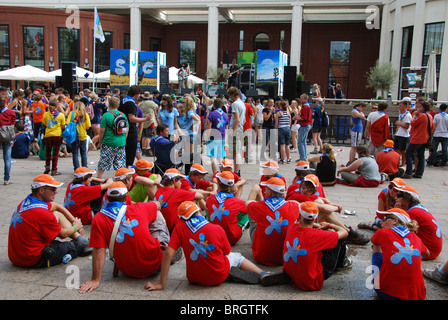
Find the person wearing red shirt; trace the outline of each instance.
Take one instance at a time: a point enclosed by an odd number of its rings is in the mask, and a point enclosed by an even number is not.
[[[289,187],[288,186],[286,199],[287,199],[290,193],[300,188],[300,184],[304,177],[312,173],[310,165],[311,164],[307,161],[300,161],[296,163],[295,171],[296,175],[293,179],[292,183]],[[319,185],[317,188],[315,195],[319,197],[326,198],[322,183],[319,180]]]
[[[158,185],[160,185],[161,178],[160,175],[152,173],[151,171],[155,164],[144,159],[140,159],[135,163],[134,167],[135,171],[133,175],[132,184],[129,190],[129,195],[133,202],[145,202],[149,199],[153,199]]]
[[[12,182],[10,182],[11,160],[12,148],[13,142],[1,141],[2,151],[3,149],[4,171],[4,185],[8,185]],[[0,95],[0,127],[7,126],[14,126],[16,121],[16,117],[15,113],[6,106],[3,105],[5,101],[3,95]]]
[[[221,170],[216,172],[215,173],[212,178],[213,187],[212,192],[212,194],[216,194],[218,187],[218,179],[216,175],[221,172],[231,172],[234,178],[233,192],[236,198],[240,199],[243,191],[243,188],[247,181],[243,178],[238,175],[234,172],[232,171],[233,165],[233,161],[228,159],[223,159],[220,165]]]
[[[94,218],[92,224],[90,244],[93,248],[92,271],[92,278],[80,286],[80,293],[91,292],[99,287],[106,256],[106,249],[109,248],[109,253],[115,263],[114,276],[120,271],[130,277],[137,278],[146,278],[158,270],[161,265],[163,256],[162,246],[166,246],[169,241],[169,233],[160,211],[160,204],[156,202],[137,203],[126,206],[125,197],[128,191],[125,185],[121,182],[114,182],[107,188],[108,204]],[[113,231],[121,210],[125,210],[115,236]],[[109,246],[113,235],[113,247]]]
[[[325,222],[319,224],[315,223],[319,210],[315,203],[307,201],[300,204],[299,211],[300,212],[299,223],[295,223],[288,229],[283,248],[283,270],[290,278],[294,286],[302,290],[313,291],[320,290],[323,286],[324,280],[328,279],[336,269],[345,269],[350,267],[352,263],[350,259],[346,256],[346,246],[344,240],[348,235],[347,231],[343,228],[337,225]]]
[[[396,207],[406,210],[412,220],[415,220],[418,224],[418,229],[415,234],[420,238],[429,251],[430,255],[424,259],[432,260],[438,257],[442,251],[443,239],[440,225],[431,213],[420,202],[418,193],[416,189],[410,186],[406,186],[402,188],[394,188],[397,190],[396,201]]]
[[[397,177],[402,177],[404,174],[404,169],[400,168],[401,158],[400,154],[394,150],[394,140],[388,139],[384,144],[384,150],[378,153],[376,157],[376,160],[379,168],[379,172],[387,173],[390,181]]]
[[[89,248],[89,241],[83,236],[84,232],[83,226],[80,219],[74,217],[62,206],[54,202],[57,192],[57,188],[61,187],[63,183],[46,174],[42,174],[34,178],[31,187],[31,194],[26,197],[19,205],[12,216],[10,222],[8,237],[8,257],[13,264],[20,267],[31,267],[35,268],[55,266],[61,263],[63,258],[66,254],[70,254],[74,259],[78,256],[88,255],[91,251]],[[67,242],[66,238],[72,238]],[[59,239],[65,239],[61,242]]]
[[[67,187],[64,202],[64,207],[72,213],[76,217],[80,219],[83,224],[89,224],[92,222],[93,214],[90,202],[97,199],[100,199],[103,191],[113,182],[111,178],[104,180],[91,177],[97,172],[86,167],[78,167],[74,173],[74,179]],[[96,182],[102,184],[96,185],[90,185],[93,180]]]
[[[38,138],[41,127],[42,122],[44,113],[47,111],[48,105],[44,102],[42,100],[42,96],[39,92],[34,95],[34,102],[32,103],[33,113],[33,129],[34,135],[37,139]]]
[[[390,138],[389,127],[390,123],[389,116],[385,114],[385,112],[388,106],[386,103],[382,102],[378,104],[378,110],[370,113],[367,118],[365,135],[369,140],[369,150],[370,154],[376,157],[376,155],[384,149],[384,142]]]
[[[312,114],[310,106],[308,102],[309,96],[306,94],[302,94],[300,97],[301,105],[301,109],[300,114],[297,118],[300,126],[298,133],[298,141],[299,157],[299,161],[307,159],[307,140],[308,134],[310,130],[312,121]]]
[[[185,178],[177,169],[172,168],[166,170],[162,178],[161,187],[158,188],[155,196],[154,201],[158,201],[161,205],[161,211],[166,221],[167,226],[171,234],[175,226],[178,221],[177,210],[180,204],[184,201],[194,201],[198,202],[204,199],[202,194],[181,189],[181,180]]]
[[[189,282],[204,286],[215,286],[221,284],[229,277],[237,281],[253,284],[261,283],[267,285],[284,283],[285,278],[283,273],[272,273],[264,271],[239,253],[231,252],[231,248],[224,231],[221,227],[208,222],[201,214],[200,208],[193,202],[189,201],[185,201],[180,204],[178,210],[179,222],[176,226],[171,236],[169,244],[165,251],[162,263],[160,281],[156,283],[147,282],[145,286],[147,291],[158,290],[163,290],[166,284],[171,261],[177,249],[182,247],[186,260],[186,275]]]
[[[207,198],[206,204],[208,211],[209,221],[214,224],[220,225],[224,230],[231,245],[235,245],[240,239],[242,235],[242,232],[248,223],[247,209],[245,205],[245,201],[236,198],[233,191],[234,181],[234,177],[232,173],[228,171],[226,171],[216,174],[218,181],[218,193]]]
[[[428,102],[421,102],[417,99],[416,107],[417,111],[413,114],[413,121],[411,122],[410,141],[405,153],[406,165],[406,171],[402,178],[408,179],[413,178],[422,178],[425,167],[425,149],[429,138],[429,134],[433,132],[433,117],[429,114],[430,106]],[[413,173],[414,155],[417,156],[416,170],[414,174]]]
[[[372,236],[373,250],[372,259],[374,288],[379,297],[385,299],[424,300],[426,296],[426,289],[421,268],[421,260],[428,255],[428,250],[421,240],[414,232],[418,226],[416,222],[411,219],[410,215],[400,208],[393,208],[386,211],[377,211],[377,216],[382,219],[381,228]]]
[[[250,235],[252,242],[252,250],[254,259],[261,264],[271,266],[277,266],[282,265],[282,250],[287,228],[297,220],[298,216],[298,203],[294,201],[285,201],[284,197],[286,190],[286,186],[283,180],[275,177],[260,183],[266,187],[266,200],[262,201],[247,200],[246,204],[250,219]]]
[[[204,200],[200,200],[199,203],[200,207],[204,210],[206,209],[205,200],[210,196],[213,189],[211,182],[203,179],[208,172],[202,165],[198,164],[193,164],[190,169],[188,176],[181,180],[181,189],[202,194]]]
[[[282,179],[286,187],[286,180],[283,176],[278,173],[279,169],[279,166],[277,162],[272,160],[268,161],[260,164],[262,172],[261,179],[260,177],[260,182],[258,185],[254,185],[249,194],[248,199],[250,200],[261,201],[265,200],[266,196],[266,188],[263,182],[265,182],[271,178],[274,177]]]

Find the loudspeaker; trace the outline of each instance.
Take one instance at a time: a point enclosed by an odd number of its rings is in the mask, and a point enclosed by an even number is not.
[[[217,89],[216,92],[217,95],[221,95],[226,96],[227,94],[227,90],[225,89]]]
[[[62,76],[55,76],[55,87],[58,88],[63,87],[63,85]]]
[[[189,94],[194,90],[191,88],[182,88],[180,92],[180,95]]]
[[[160,86],[160,91],[162,95],[165,94],[175,94],[175,90],[171,87],[164,86]]]
[[[160,86],[168,86],[169,80],[169,68],[165,66],[160,66]]]
[[[276,99],[278,96],[278,85],[273,85],[269,86],[269,91],[268,89],[269,97],[270,98]]]
[[[285,66],[284,69],[283,90],[283,97],[286,99],[291,100],[297,98],[297,83],[296,79],[297,71],[297,67],[295,66]]]
[[[258,96],[258,90],[254,89],[249,89],[251,90],[247,90],[245,93],[246,97],[250,97],[257,98]]]
[[[296,86],[297,90],[297,96],[299,96],[304,93],[310,95],[310,81],[304,80],[302,81],[298,81]]]
[[[65,89],[72,95],[76,94],[77,84],[76,69],[76,65],[72,63],[62,63],[62,87]]]

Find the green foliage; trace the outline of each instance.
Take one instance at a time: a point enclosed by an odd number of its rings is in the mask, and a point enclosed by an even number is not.
[[[381,91],[383,97],[387,95],[387,93],[391,88],[393,84],[397,81],[398,77],[398,73],[393,67],[391,62],[387,62],[381,63],[377,60],[374,67],[371,67],[369,71],[366,75],[367,79],[367,83],[366,88],[371,88],[376,91]]]
[[[228,69],[212,67],[213,66],[209,66],[206,74],[207,78],[208,79],[212,81],[220,83],[221,82],[226,82],[228,78]]]
[[[305,78],[303,74],[302,73],[298,73],[300,74],[297,74],[297,81],[304,81]]]

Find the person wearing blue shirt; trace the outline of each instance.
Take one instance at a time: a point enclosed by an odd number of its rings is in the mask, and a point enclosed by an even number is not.
[[[357,103],[354,107],[351,113],[351,121],[353,125],[351,131],[351,147],[349,155],[349,161],[347,165],[351,164],[355,160],[356,154],[356,149],[360,144],[363,134],[363,122],[366,118],[363,112],[366,106],[364,103]]]

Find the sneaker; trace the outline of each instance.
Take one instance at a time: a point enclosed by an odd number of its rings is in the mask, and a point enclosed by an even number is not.
[[[337,271],[346,270],[351,268],[353,264],[353,261],[349,258],[346,255],[343,260],[342,266],[337,266],[336,269]]]
[[[314,150],[309,153],[311,154],[318,154],[319,153],[317,148],[314,149]]]
[[[288,283],[291,281],[289,277],[286,273],[282,272],[276,272],[278,273],[272,272],[268,272],[264,271],[259,275],[261,284],[264,286],[279,285]]]
[[[260,283],[260,276],[255,272],[243,270],[239,268],[235,267],[231,267],[229,275],[231,279],[232,279],[237,282],[242,282],[250,284],[256,284]]]
[[[442,273],[441,268],[442,267],[439,263],[434,270],[426,269],[423,270],[423,275],[428,278],[435,281],[445,285],[448,284],[448,277],[446,274]]]
[[[45,174],[49,174],[50,172],[50,167],[46,167],[44,173]]]
[[[182,255],[182,249],[180,248],[177,249],[171,261],[171,265],[179,261],[180,259],[181,261]]]
[[[57,176],[62,174],[61,173],[57,171],[51,171],[51,175],[53,176]]]
[[[349,233],[348,237],[346,238],[346,242],[352,244],[360,245],[364,245],[368,243],[370,240],[370,238],[358,232],[353,230],[352,227],[349,227],[350,230]]]
[[[285,163],[284,160],[279,160],[279,164],[284,164]]]
[[[10,181],[4,181],[4,185],[9,185],[13,182]]]
[[[415,173],[412,175],[412,179],[413,178],[421,179],[422,177],[423,176]]]
[[[297,153],[297,149],[291,148],[290,149],[290,153]]]
[[[404,179],[412,179],[412,175],[410,174],[405,174],[401,177]]]
[[[290,158],[288,158],[287,161],[287,163],[291,163],[292,159]]]

